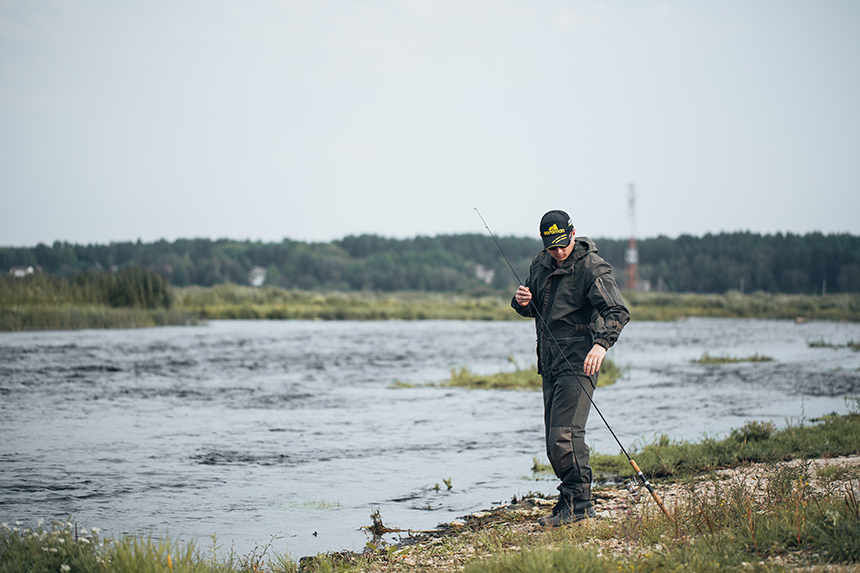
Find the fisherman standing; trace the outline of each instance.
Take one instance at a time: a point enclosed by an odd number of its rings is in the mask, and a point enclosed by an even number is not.
[[[522,316],[536,318],[538,372],[542,375],[547,454],[556,475],[560,480],[558,501],[551,515],[540,519],[539,525],[553,527],[595,516],[591,495],[592,470],[589,465],[589,449],[585,441],[585,428],[600,367],[607,351],[616,341],[629,317],[610,265],[599,256],[594,242],[587,238],[575,238],[575,230],[567,213],[556,210],[545,213],[539,225],[544,248],[532,261],[527,281],[517,289],[511,305]]]

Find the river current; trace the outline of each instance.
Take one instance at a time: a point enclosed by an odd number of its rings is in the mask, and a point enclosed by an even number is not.
[[[215,534],[223,552],[247,553],[272,541],[273,550],[297,557],[322,551],[361,550],[369,537],[359,528],[371,524],[370,512],[378,509],[387,526],[421,530],[530,491],[554,492],[555,482],[531,476],[533,457],[545,461],[540,393],[451,389],[421,385],[444,380],[453,368],[464,366],[483,374],[534,364],[534,326],[529,322],[416,321],[412,322],[214,321],[204,326],[62,332],[0,333],[0,521],[28,525],[72,516],[82,527],[99,527],[105,536],[149,535],[194,541],[207,551]],[[860,340],[860,324],[723,319],[693,319],[667,323],[632,322],[608,355],[627,372],[615,385],[598,389],[593,400],[626,448],[631,451],[661,434],[694,441],[705,435],[722,435],[752,419],[772,421],[779,426],[857,407],[845,397],[860,395],[860,354],[845,345]],[[588,444],[601,453],[617,453],[620,449],[593,409],[588,426]],[[766,355],[774,361],[708,365],[691,362],[706,353],[739,357]],[[395,389],[396,382],[419,386]]]

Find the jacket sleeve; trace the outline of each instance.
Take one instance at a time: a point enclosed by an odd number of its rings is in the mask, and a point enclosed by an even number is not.
[[[521,306],[516,300],[515,296],[512,297],[511,302],[511,307],[519,314],[524,317],[533,318],[536,316],[534,303],[536,295],[532,283],[533,269],[536,262],[533,260],[529,273],[524,285],[528,288],[532,294],[532,300],[527,306]]]
[[[621,331],[630,319],[629,312],[624,303],[620,290],[612,273],[611,265],[602,260],[594,269],[594,278],[589,286],[587,294],[589,301],[603,319],[603,325],[595,331],[594,342],[608,349],[615,344]]]

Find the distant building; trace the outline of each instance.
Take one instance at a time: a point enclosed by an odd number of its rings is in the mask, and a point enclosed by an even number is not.
[[[478,263],[475,267],[475,274],[478,279],[487,284],[491,284],[494,277],[495,271],[494,269],[487,269]]]
[[[9,269],[9,274],[17,278],[22,278],[35,273],[35,270],[33,266],[26,266],[28,267],[20,266],[16,266]]]
[[[249,271],[248,280],[249,284],[255,287],[261,287],[265,282],[267,274],[267,269],[262,267],[256,266]]]

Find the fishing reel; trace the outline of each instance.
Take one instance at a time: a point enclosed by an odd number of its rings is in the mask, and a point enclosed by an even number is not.
[[[625,482],[625,487],[631,499],[634,503],[638,503],[641,497],[641,493],[639,480],[634,477],[634,478]]]

